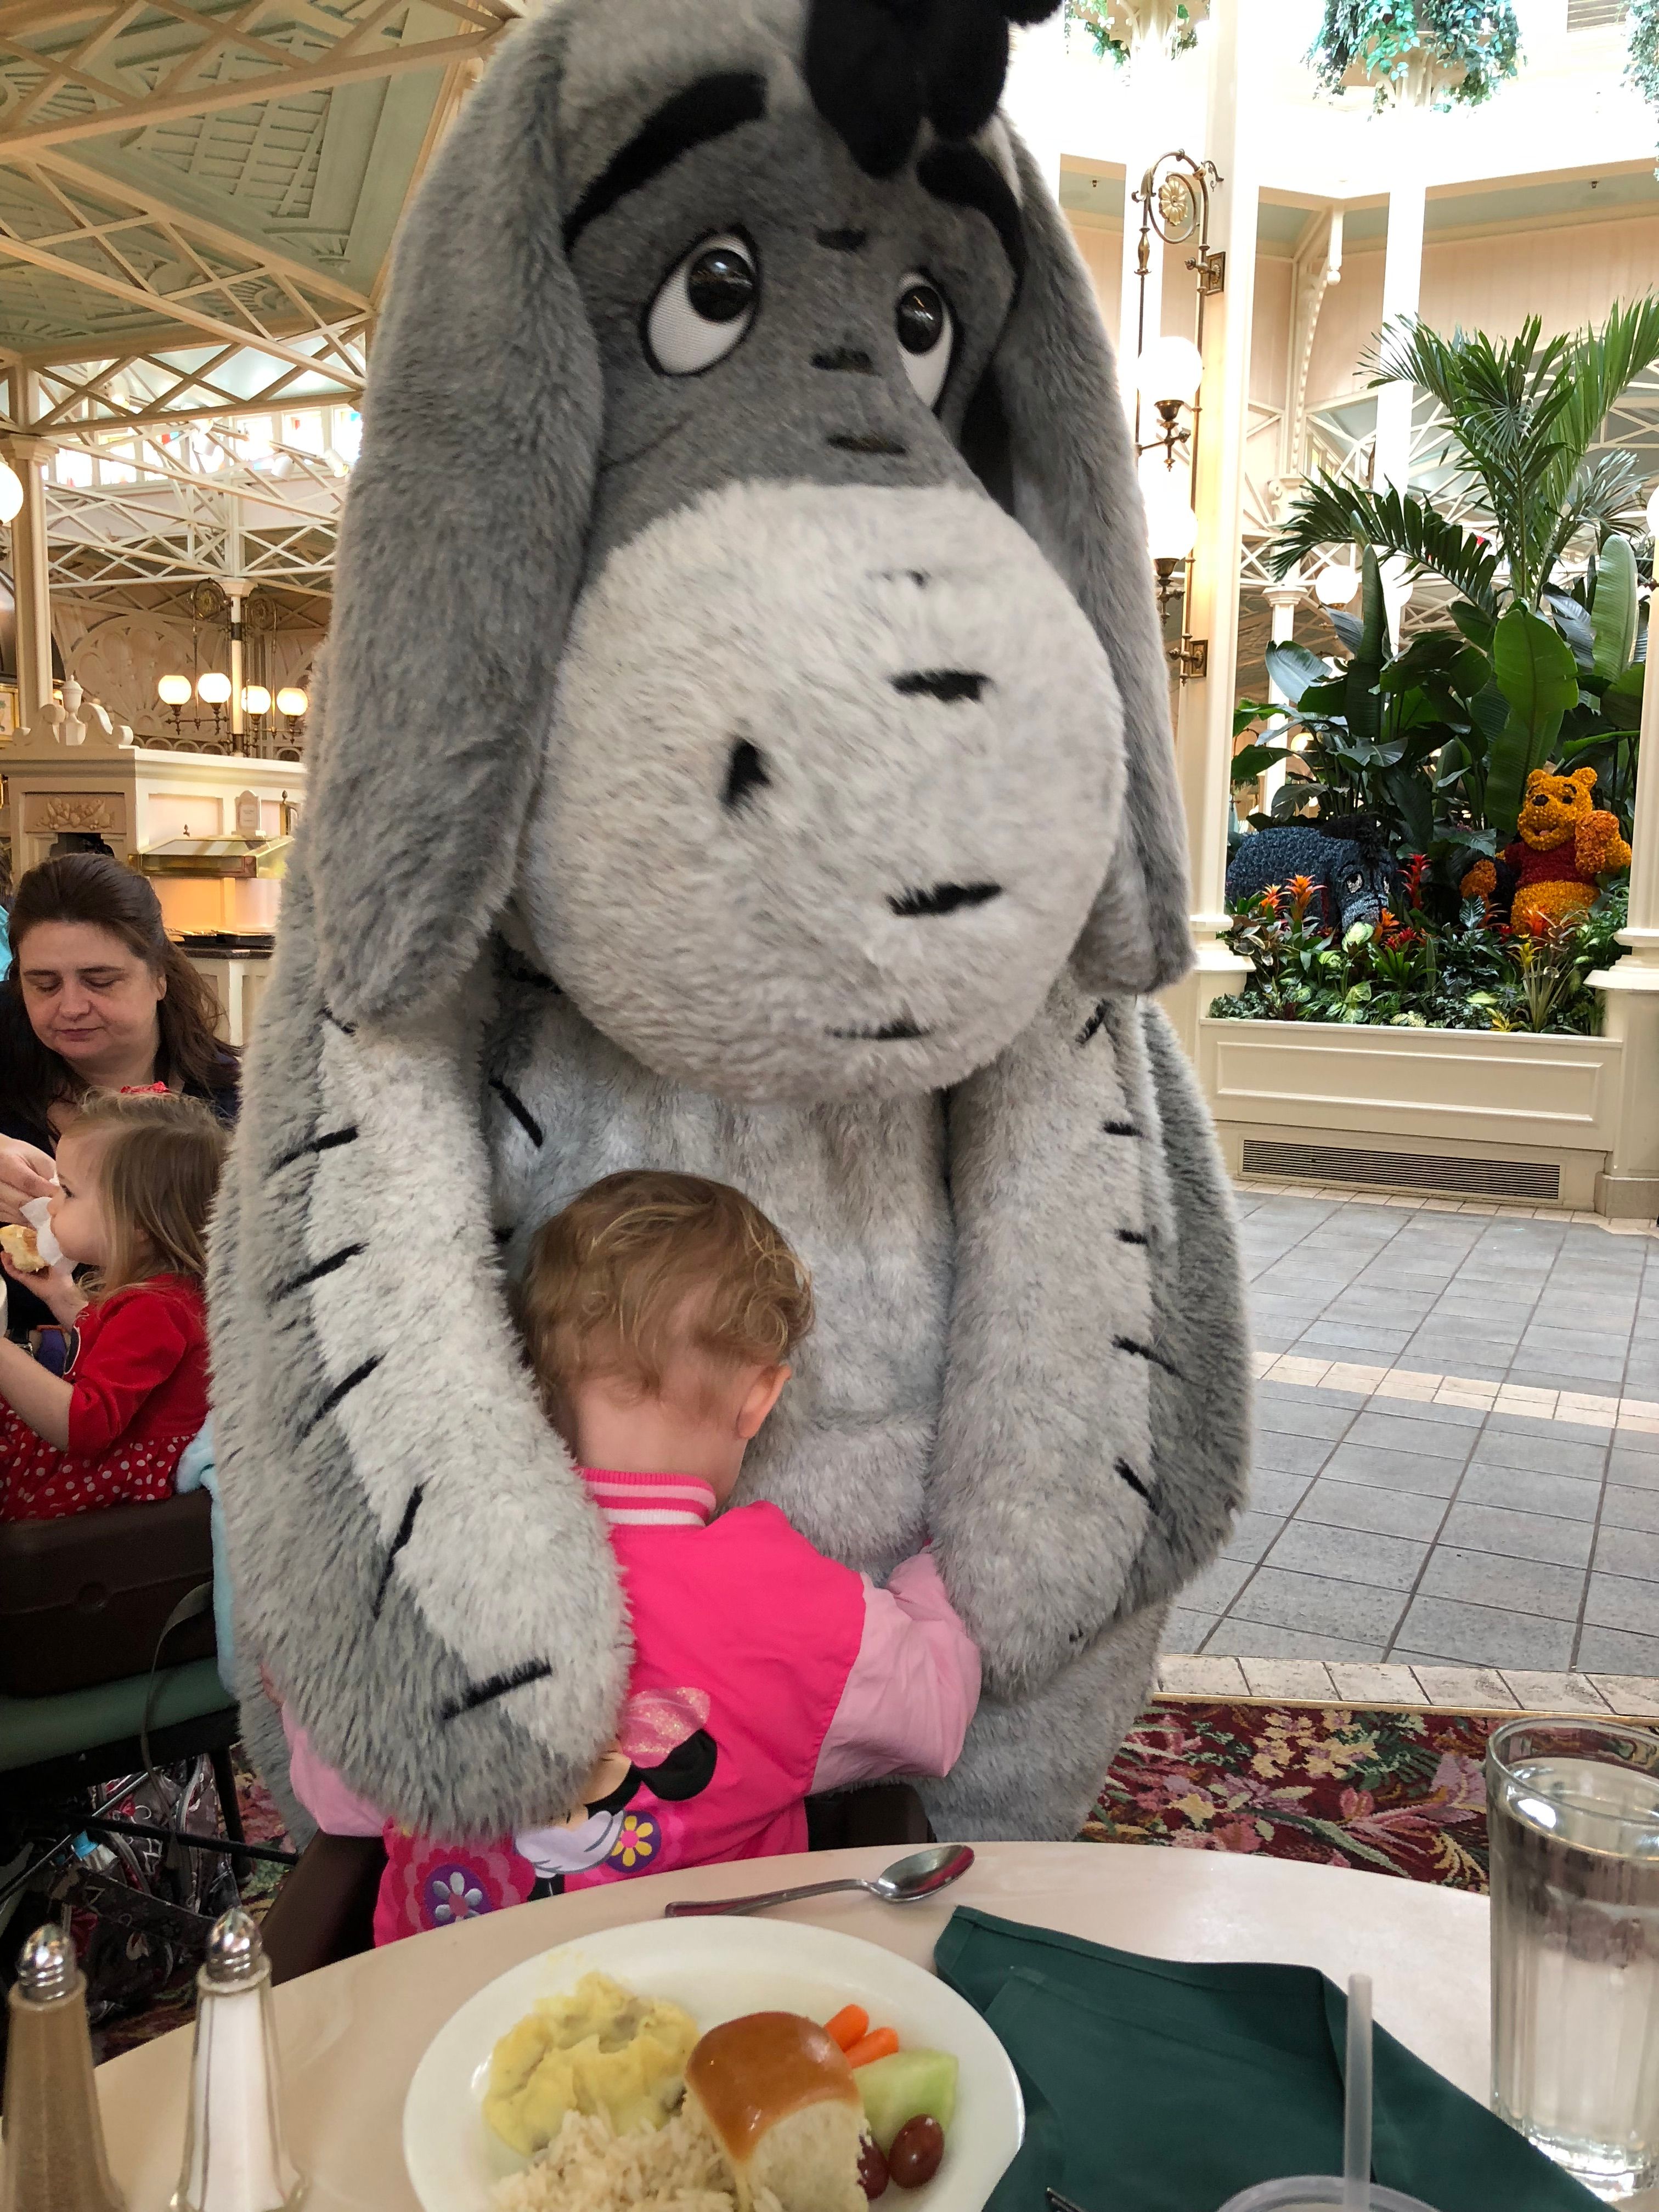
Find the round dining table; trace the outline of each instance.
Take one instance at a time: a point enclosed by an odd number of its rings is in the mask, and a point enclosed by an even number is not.
[[[1341,1984],[1356,1971],[1373,1977],[1376,2021],[1461,2087],[1485,2101],[1488,2085],[1488,1909],[1483,1899],[1402,1879],[1251,1856],[1161,1847],[1018,1843],[981,1844],[970,1873],[937,1899],[898,1907],[851,1892],[781,1909],[773,1915],[781,1947],[793,1920],[842,1929],[924,1965],[957,1905],[1170,1960],[1294,1963],[1316,1968]],[[863,1850],[628,1880],[471,1920],[316,1971],[274,1992],[292,2154],[311,2180],[307,2212],[419,2212],[400,2154],[403,2110],[410,2078],[429,2041],[458,2007],[493,1978],[537,1954],[605,1928],[653,1918],[675,1898],[707,1899],[877,1872],[891,1851]],[[106,2063],[96,2074],[112,2166],[131,2212],[164,2212],[179,2178],[191,2044],[182,2028]]]

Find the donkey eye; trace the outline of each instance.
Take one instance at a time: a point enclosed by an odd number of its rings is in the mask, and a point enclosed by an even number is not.
[[[954,349],[955,321],[942,291],[927,276],[915,271],[902,280],[896,306],[896,325],[906,373],[917,394],[929,409],[937,405],[948,376]]]
[[[646,348],[654,367],[671,376],[701,374],[732,353],[749,332],[758,305],[760,283],[756,249],[743,236],[728,233],[703,240],[671,271],[651,305],[645,325]]]

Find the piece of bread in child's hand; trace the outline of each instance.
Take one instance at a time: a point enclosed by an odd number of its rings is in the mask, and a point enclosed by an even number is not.
[[[48,1271],[49,1263],[40,1254],[35,1229],[25,1224],[0,1224],[0,1248],[20,1273],[31,1273]]]

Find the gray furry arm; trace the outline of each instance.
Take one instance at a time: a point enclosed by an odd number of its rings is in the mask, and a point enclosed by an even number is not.
[[[988,1690],[999,1698],[1018,1697],[1047,1682],[1115,1623],[1170,1595],[1221,1548],[1242,1496],[1248,1434],[1247,1367],[1230,1207],[1206,1120],[1163,1018],[1132,999],[1090,1001],[1068,975],[1024,1036],[951,1098],[950,1168],[957,1235],[957,1275],[930,1510],[943,1574],[982,1653]]]
[[[599,1520],[534,1401],[508,1322],[489,1223],[487,1163],[477,1124],[477,1018],[461,1009],[488,996],[478,977],[445,1009],[400,1024],[348,1028],[333,1018],[319,992],[309,886],[290,874],[279,951],[254,1049],[212,1258],[215,1397],[225,1517],[239,1626],[250,1665],[263,1662],[318,1750],[356,1790],[419,1831],[457,1838],[499,1836],[526,1820],[559,1817],[574,1802],[619,1709],[629,1653],[612,1559]]]

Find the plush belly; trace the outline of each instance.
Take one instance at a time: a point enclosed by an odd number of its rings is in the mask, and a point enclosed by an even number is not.
[[[600,1036],[564,999],[514,962],[483,1065],[497,1231],[510,1273],[518,1274],[536,1227],[593,1180],[629,1167],[649,1166],[706,1176],[741,1188],[776,1222],[812,1271],[819,1319],[780,1406],[749,1455],[740,1498],[770,1498],[821,1550],[866,1571],[881,1573],[915,1547],[925,1530],[924,1483],[938,1413],[949,1306],[952,1245],[941,1105],[934,1097],[816,1108],[732,1106],[656,1077]]]

